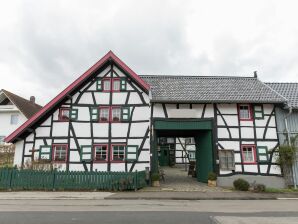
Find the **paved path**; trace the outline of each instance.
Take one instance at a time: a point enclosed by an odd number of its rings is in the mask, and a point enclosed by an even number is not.
[[[176,167],[162,167],[161,169],[164,171],[165,175],[165,181],[160,180],[161,186],[160,188],[154,188],[148,187],[143,189],[142,191],[179,191],[179,192],[183,191],[188,192],[188,191],[195,192],[193,191],[200,192],[214,192],[231,191],[229,190],[218,187],[208,187],[207,184],[198,182],[197,179],[187,175],[187,171],[185,171],[185,166],[183,165],[176,165]]]

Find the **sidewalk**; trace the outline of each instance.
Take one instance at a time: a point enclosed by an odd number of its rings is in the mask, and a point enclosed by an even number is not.
[[[134,200],[138,199],[151,200],[265,200],[288,199],[298,199],[298,193],[263,193],[241,192],[120,192],[109,196],[105,197],[105,199],[112,200]]]

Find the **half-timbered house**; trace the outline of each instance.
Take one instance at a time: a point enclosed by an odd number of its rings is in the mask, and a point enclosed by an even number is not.
[[[192,160],[196,161],[197,179],[206,183],[208,172],[213,171],[219,175],[219,185],[230,185],[232,180],[240,176],[262,183],[282,186],[281,170],[276,162],[276,150],[279,144],[276,127],[275,111],[277,107],[285,103],[286,99],[255,77],[239,77],[171,76],[139,76],[114,54],[109,52],[93,66],[58,95],[18,129],[5,139],[6,141],[16,143],[16,150],[14,164],[21,166],[27,161],[36,160],[48,160],[61,165],[61,169],[71,170],[100,171],[128,171],[143,170],[148,168],[155,173],[159,165],[168,165],[188,163]]]

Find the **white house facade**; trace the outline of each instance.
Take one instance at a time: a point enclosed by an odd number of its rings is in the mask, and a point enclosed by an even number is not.
[[[126,65],[111,51],[94,65],[6,139],[6,141],[15,143],[16,149],[14,161],[15,165],[21,166],[26,162],[34,160],[46,160],[59,165],[61,169],[70,170],[93,171],[125,171],[130,172],[143,170],[147,168],[156,173],[159,165],[166,166],[188,163],[192,160],[196,162],[197,177],[198,181],[206,182],[208,173],[213,171],[219,175],[219,181],[221,185],[230,185],[233,179],[240,176],[269,184],[282,185],[282,174],[279,166],[276,162],[276,151],[279,145],[277,133],[275,112],[277,108],[285,103],[285,99],[255,77],[152,76],[139,76]]]
[[[29,100],[27,100],[10,92],[6,90],[0,90],[0,144],[4,144],[4,139],[11,133],[15,130],[35,113],[42,107]]]

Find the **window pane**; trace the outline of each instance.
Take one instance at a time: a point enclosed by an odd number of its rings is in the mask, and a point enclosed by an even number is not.
[[[113,90],[118,91],[120,90],[120,80],[113,80]]]
[[[95,146],[95,160],[99,161],[102,160],[106,160],[107,158],[107,146],[101,145],[103,146]]]
[[[103,90],[110,91],[111,89],[111,80],[109,79],[105,80],[103,80]]]
[[[12,116],[11,114],[11,124],[16,125],[14,124],[18,124],[18,115],[17,114],[13,114]]]
[[[65,161],[66,159],[66,146],[55,146],[55,150],[54,159],[56,161]]]
[[[254,150],[250,147],[247,147],[243,148],[243,156],[244,162],[254,162],[253,151]]]
[[[120,161],[124,160],[125,150],[125,146],[113,146],[113,160],[122,160]]]
[[[240,111],[240,118],[243,119],[249,119],[250,117],[249,108],[250,107],[246,105],[242,105],[239,107]]]
[[[108,121],[109,119],[109,108],[101,108],[100,111],[100,121]]]
[[[121,111],[121,109],[119,108],[112,108],[112,121],[120,121]]]

